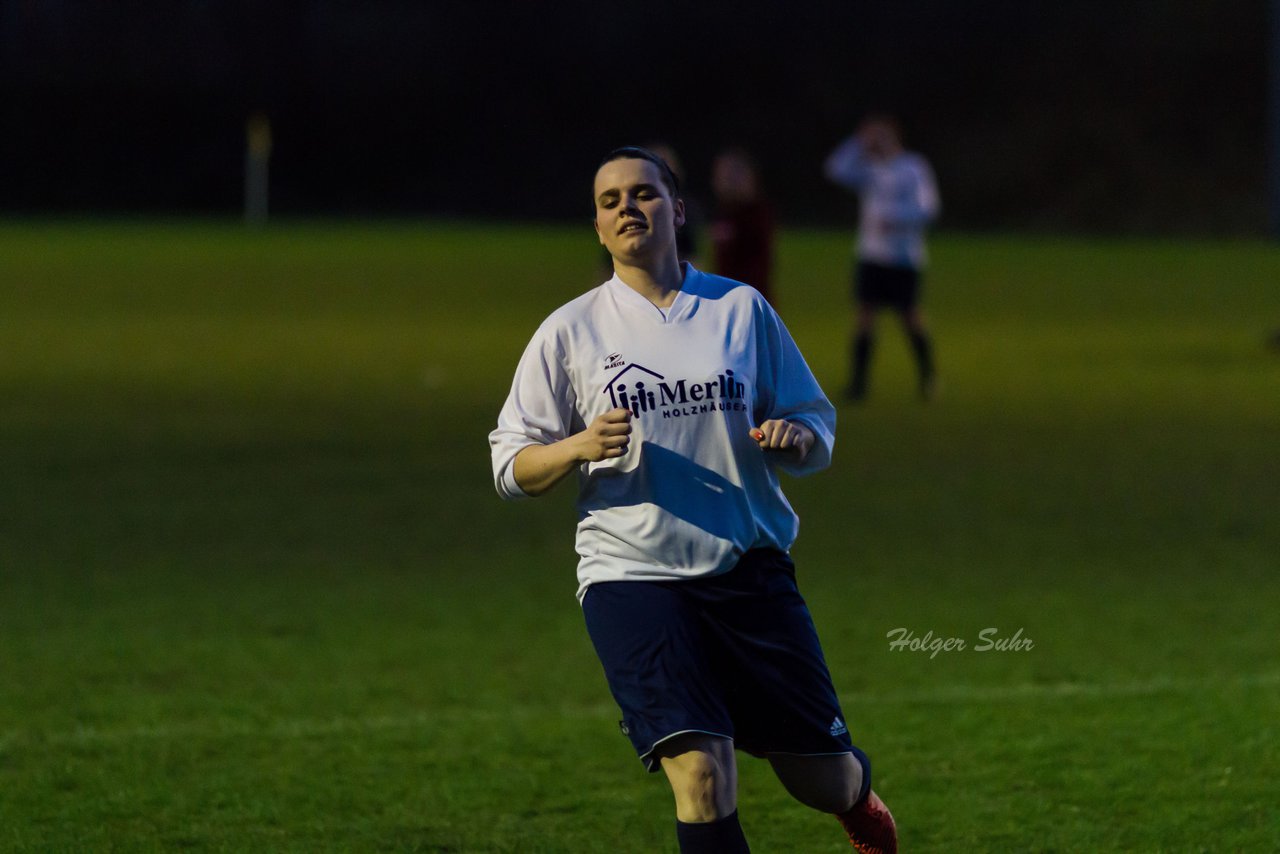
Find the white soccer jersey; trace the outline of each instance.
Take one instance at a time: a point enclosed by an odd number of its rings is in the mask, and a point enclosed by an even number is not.
[[[744,551],[758,546],[789,550],[798,531],[798,518],[781,491],[775,466],[801,475],[830,465],[836,414],[777,314],[754,288],[686,266],[684,284],[669,309],[660,309],[616,277],[556,310],[538,329],[520,360],[509,396],[490,439],[496,488],[507,499],[526,497],[513,476],[513,459],[525,446],[556,442],[582,430],[600,414],[621,406],[633,412],[631,441],[624,456],[580,466],[577,537],[579,600],[590,584],[603,581],[690,578],[728,571]],[[816,442],[802,464],[783,453],[762,451],[749,432],[768,418],[801,422],[814,432]]]
[[[859,259],[888,266],[923,268],[926,261],[925,228],[940,212],[940,199],[932,171],[926,160],[918,154],[905,151],[886,161],[876,161],[867,157],[855,136],[840,144],[827,158],[824,171],[830,180],[860,195],[859,227],[856,249]]]

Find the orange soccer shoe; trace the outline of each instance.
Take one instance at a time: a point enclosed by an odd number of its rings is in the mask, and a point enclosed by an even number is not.
[[[869,791],[866,798],[849,811],[836,817],[848,835],[854,849],[861,854],[897,854],[897,840],[896,827],[891,813],[874,791]]]

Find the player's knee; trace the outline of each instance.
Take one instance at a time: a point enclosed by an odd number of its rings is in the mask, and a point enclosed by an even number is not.
[[[831,788],[831,800],[822,811],[840,814],[847,812],[866,796],[870,789],[871,770],[869,757],[856,746],[851,748],[851,753],[845,756],[838,775],[838,783]]]
[[[668,773],[677,805],[677,813],[682,821],[695,822],[713,821],[722,817],[723,807],[729,794],[726,790],[732,783],[729,772],[716,757],[709,753],[694,751],[682,755],[669,766]]]
[[[807,757],[771,757],[771,761],[783,785],[795,799],[806,806],[825,813],[842,814],[853,808],[866,788],[867,766],[855,755],[845,754],[837,756]]]
[[[795,797],[806,806],[821,812],[833,814],[842,814],[853,808],[857,801],[860,785],[861,773],[859,769],[849,774],[837,776],[820,788],[810,788],[791,792]]]
[[[862,779],[862,768],[854,762],[848,773],[841,776],[836,784],[829,789],[823,803],[814,807],[820,811],[835,814],[842,814],[853,808],[858,800]]]

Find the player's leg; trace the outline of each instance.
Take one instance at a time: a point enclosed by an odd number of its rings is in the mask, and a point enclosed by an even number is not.
[[[733,743],[730,739],[698,733],[685,733],[667,740],[657,746],[655,752],[668,779],[675,799],[677,823],[677,836],[682,854],[713,851],[717,854],[736,854],[749,851],[736,811],[737,771]]]
[[[862,766],[852,753],[834,755],[808,756],[770,754],[768,759],[777,777],[791,796],[812,809],[833,814],[843,813],[853,807],[859,798],[864,777]]]
[[[738,748],[769,759],[785,788],[804,804],[837,816],[863,851],[890,850],[894,836],[891,818],[869,791],[871,765],[851,741],[811,615],[796,586],[794,566],[786,554],[770,550],[754,550],[745,554],[733,571],[702,582],[700,586],[716,592],[714,602],[709,592],[705,609],[709,654],[724,675],[724,698],[733,718]]]
[[[850,379],[845,394],[846,399],[856,402],[865,399],[870,363],[874,348],[874,336],[876,315],[878,310],[877,296],[876,269],[871,265],[860,263],[856,267],[854,287],[855,310],[853,335],[850,345]]]
[[[936,391],[936,377],[932,339],[919,306],[912,305],[901,314],[902,320],[916,361],[921,397],[927,400],[932,399]]]
[[[622,713],[621,727],[649,772],[665,771],[676,801],[678,840],[683,854],[707,852],[744,852],[748,851],[736,814],[737,769],[733,750],[733,722],[719,694],[715,668],[707,657],[696,605],[685,592],[693,582],[632,582],[603,582],[590,586],[583,601],[584,618],[611,690]]]
[[[899,302],[895,305],[910,343],[916,363],[921,397],[926,400],[932,399],[936,391],[936,379],[932,339],[919,303],[921,286],[921,273],[916,269],[903,269],[900,289]]]
[[[727,816],[736,809],[737,772],[733,744],[730,739],[698,733],[685,733],[663,742],[655,751],[671,786],[675,798],[677,819],[683,822],[709,822]]]
[[[833,756],[793,756],[778,754],[769,756],[770,763],[783,786],[798,801],[814,809],[834,815],[848,836],[854,849],[865,854],[892,854],[897,851],[896,827],[889,811],[870,787],[870,765],[864,754],[854,748],[855,752]]]
[[[851,348],[851,379],[846,397],[853,401],[860,401],[866,397],[871,359],[874,351],[875,337],[875,323],[877,306],[869,302],[864,302],[857,305],[855,321],[855,332]]]

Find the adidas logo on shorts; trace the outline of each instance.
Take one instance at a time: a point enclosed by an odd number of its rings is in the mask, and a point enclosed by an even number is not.
[[[835,736],[846,734],[849,731],[846,725],[839,716],[836,716],[833,721],[829,729],[830,735]]]

